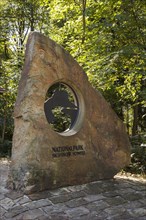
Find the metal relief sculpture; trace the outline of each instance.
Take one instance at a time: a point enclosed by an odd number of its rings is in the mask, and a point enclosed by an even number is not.
[[[57,124],[61,126],[60,124],[61,122],[60,121],[61,117],[64,121],[64,123],[68,124],[67,129],[65,125],[64,124],[64,128],[60,128],[60,130],[58,129],[60,131],[64,131],[72,128],[77,120],[79,108],[77,99],[73,91],[68,86],[61,83],[58,83],[54,85],[57,88],[53,88],[51,87],[48,92],[49,93],[50,92],[51,93],[51,97],[48,97],[44,104],[44,107],[45,113],[48,123],[53,125]],[[56,113],[55,111],[56,109]]]

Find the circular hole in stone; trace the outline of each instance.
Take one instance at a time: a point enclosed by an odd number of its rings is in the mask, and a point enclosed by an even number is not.
[[[49,88],[47,92],[45,101],[44,105],[44,109],[46,117],[48,122],[51,126],[53,130],[57,132],[62,134],[70,131],[73,129],[77,121],[78,116],[79,112],[79,103],[77,97],[77,96],[71,87],[63,83],[59,83],[61,82],[53,84],[50,88]]]

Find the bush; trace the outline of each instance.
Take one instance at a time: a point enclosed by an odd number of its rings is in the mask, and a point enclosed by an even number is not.
[[[0,140],[0,157],[11,157],[12,142],[13,141],[8,140],[4,140],[3,144]]]
[[[133,174],[139,174],[145,176],[146,174],[146,136],[144,135],[139,135],[131,138],[131,143],[132,147],[131,152],[131,161],[130,165],[125,168],[124,170],[125,172],[129,172]]]

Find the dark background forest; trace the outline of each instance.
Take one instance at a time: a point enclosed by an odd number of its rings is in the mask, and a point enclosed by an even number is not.
[[[28,35],[31,31],[36,31],[40,32],[54,40],[65,48],[79,63],[87,74],[92,86],[100,91],[126,125],[128,135],[131,141],[132,147],[131,157],[133,164],[131,165],[133,170],[139,173],[144,173],[146,168],[145,160],[146,150],[146,116],[146,7],[145,0],[10,0],[0,0],[0,95],[0,155],[10,155],[14,125],[13,118],[13,111],[16,98],[18,85],[24,61],[25,48]]]

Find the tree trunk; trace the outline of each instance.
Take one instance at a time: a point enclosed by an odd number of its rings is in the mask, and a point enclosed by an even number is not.
[[[1,140],[3,144],[5,136],[6,124],[6,115],[4,115],[3,127],[2,131],[2,135]]]
[[[129,106],[127,104],[127,110],[126,108],[127,112],[126,111],[127,115],[126,113],[126,120],[127,130],[128,136],[130,134],[130,130],[129,121]]]
[[[86,13],[85,15],[86,11],[86,0],[82,0],[82,12],[83,26],[83,30],[82,43],[84,43],[85,39],[86,23],[86,18],[85,20]]]
[[[30,12],[31,16],[30,23],[31,21],[30,25],[31,31],[34,31],[34,15],[33,4],[31,4]]]
[[[138,105],[135,105],[133,108],[134,113],[133,111],[133,118],[134,116],[133,121],[132,134],[132,136],[135,136],[138,132]]]

